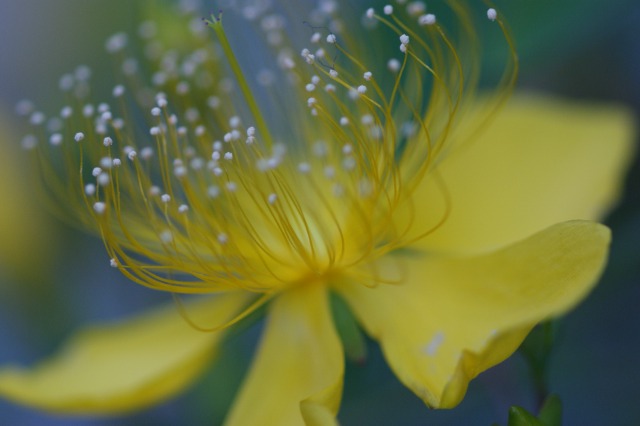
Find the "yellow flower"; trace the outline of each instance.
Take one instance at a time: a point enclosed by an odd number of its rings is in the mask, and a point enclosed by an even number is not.
[[[225,423],[230,424],[332,424],[339,409],[344,368],[342,343],[331,315],[330,293],[344,300],[366,332],[378,342],[397,377],[429,406],[448,408],[460,402],[472,377],[510,356],[536,323],[567,311],[588,294],[605,264],[610,236],[606,227],[587,220],[600,217],[616,198],[624,165],[630,155],[630,118],[617,108],[604,110],[532,97],[517,97],[496,117],[494,113],[514,85],[517,61],[512,55],[495,98],[478,103],[473,91],[477,77],[474,15],[460,2],[437,6],[457,19],[450,29],[414,1],[406,8],[365,12],[361,31],[339,19],[333,2],[324,2],[310,17],[335,16],[329,24],[312,21],[297,28],[281,15],[248,6],[244,15],[260,25],[236,24],[233,33],[263,31],[264,49],[252,47],[238,59],[217,15],[207,22],[218,42],[213,45],[194,24],[190,38],[145,22],[140,29],[148,62],[133,60],[124,34],[117,34],[106,43],[124,72],[113,92],[115,106],[89,104],[86,69],[61,79],[71,101],[62,111],[63,122],[40,144],[35,136],[26,139],[58,206],[82,225],[99,231],[114,266],[136,283],[175,294],[177,304],[118,324],[86,329],[74,337],[60,355],[29,370],[9,366],[0,371],[0,393],[13,400],[47,410],[71,413],[117,413],[141,408],[176,393],[197,377],[216,354],[228,328],[267,304],[266,325],[255,359]],[[503,31],[513,56],[512,42],[498,13],[490,8],[487,25]],[[396,39],[398,49],[391,56],[370,47]],[[214,295],[182,301],[182,294]],[[295,47],[302,29],[307,47]],[[151,70],[153,87],[147,86],[144,70]]]

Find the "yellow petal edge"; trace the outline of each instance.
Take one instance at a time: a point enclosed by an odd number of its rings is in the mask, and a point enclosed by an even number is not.
[[[300,425],[328,426],[334,424],[342,393],[344,366],[342,346],[333,325],[326,287],[320,283],[311,283],[282,292],[270,307],[267,323],[258,351],[248,374],[225,422],[225,426],[259,425],[263,426]]]
[[[605,265],[611,232],[604,226],[588,221],[571,221],[552,226],[526,239],[492,253],[472,257],[438,258],[431,256],[404,256],[401,260],[406,275],[401,285],[380,285],[373,289],[358,284],[344,285],[337,288],[350,305],[368,333],[380,342],[387,361],[401,382],[411,389],[430,407],[451,408],[462,400],[469,381],[483,371],[505,359],[513,353],[533,326],[543,320],[565,313],[585,297],[595,284]]]
[[[437,252],[462,253],[477,253],[498,248],[526,237],[551,225],[569,220],[600,220],[613,206],[619,197],[624,177],[634,156],[636,130],[634,117],[629,110],[618,105],[595,104],[557,99],[534,94],[520,94],[515,96],[482,132],[460,137],[467,142],[444,159],[438,170],[451,198],[451,212],[444,225],[418,243],[418,247]],[[434,179],[426,179],[413,198],[420,220],[416,225],[436,223],[443,215],[443,194],[433,185]],[[471,112],[469,122],[475,121]]]
[[[0,369],[0,394],[16,402],[42,409],[46,411],[70,414],[114,414],[126,412],[152,405],[180,391],[202,372],[214,354],[223,333],[210,333],[193,330],[179,314],[175,305],[153,310],[119,323],[87,328],[74,335],[58,355],[30,369],[10,366]],[[207,325],[221,323],[232,317],[246,303],[246,296],[239,294],[228,294],[220,297],[185,304],[189,316]]]

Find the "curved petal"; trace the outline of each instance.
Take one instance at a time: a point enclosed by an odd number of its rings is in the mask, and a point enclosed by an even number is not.
[[[515,351],[530,329],[538,322],[565,312],[586,296],[595,283],[605,264],[610,236],[608,228],[591,222],[573,221],[553,226],[527,239],[492,253],[472,257],[438,258],[427,256],[394,256],[382,268],[388,268],[398,261],[404,274],[402,283],[395,285],[380,285],[372,289],[356,283],[341,285],[335,288],[347,301],[370,335],[379,340],[388,362],[400,380],[430,406],[448,408],[460,402],[471,379],[484,370],[502,361]]]
[[[270,308],[268,319],[260,347],[247,378],[226,420],[225,425],[296,425],[300,424],[327,425],[334,421],[341,399],[343,375],[343,354],[340,342],[333,325],[326,287],[320,284],[310,284],[287,290],[274,301]]]
[[[0,370],[0,394],[14,401],[50,411],[70,413],[112,414],[138,409],[157,402],[178,392],[190,383],[209,363],[223,334],[196,331],[179,315],[175,305],[151,311],[117,324],[91,327],[81,331],[72,338],[58,355],[30,369],[15,367],[5,367]],[[240,310],[247,300],[244,294],[227,294],[212,299],[200,300],[185,305],[188,315],[199,324],[216,324],[226,321]]]
[[[496,248],[526,237],[552,224],[575,219],[598,220],[617,199],[628,163],[632,158],[634,129],[632,116],[624,109],[614,107],[592,106],[531,96],[518,96],[513,99],[479,137],[469,136],[469,146],[463,146],[444,160],[438,170],[451,196],[451,212],[445,224],[417,244],[422,248],[437,251],[467,253]],[[415,221],[418,226],[436,223],[443,213],[443,197],[434,180],[427,177],[413,198],[420,222]]]

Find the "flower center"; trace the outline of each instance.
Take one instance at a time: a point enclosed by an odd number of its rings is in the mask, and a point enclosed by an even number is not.
[[[257,71],[240,64],[217,15],[206,22],[215,35],[215,44],[202,22],[180,39],[180,30],[163,29],[172,36],[163,41],[150,21],[139,28],[147,62],[142,63],[128,51],[128,37],[117,33],[106,44],[122,71],[113,92],[116,106],[89,103],[88,71],[82,68],[60,80],[71,101],[61,112],[61,118],[48,122],[49,143],[34,150],[54,197],[87,227],[98,227],[114,266],[137,283],[156,289],[182,293],[203,293],[240,289],[269,294],[285,287],[336,275],[402,247],[433,229],[433,224],[418,226],[420,212],[413,211],[411,196],[449,148],[448,143],[466,94],[473,94],[475,56],[472,48],[470,63],[463,67],[448,33],[414,1],[405,12],[385,8],[383,15],[367,10],[364,19],[373,30],[342,31],[319,24],[301,25],[310,37],[307,47],[296,49],[281,14],[260,15],[260,27],[275,59]],[[474,44],[467,11],[456,6],[451,9],[464,25],[460,37]],[[398,47],[382,59],[367,47],[373,42],[385,43],[392,38]],[[32,112],[30,121],[38,127],[46,120],[42,113]],[[24,139],[26,148],[36,147],[35,135]],[[82,188],[82,192],[68,192],[68,186]],[[145,69],[153,70],[147,85]]]

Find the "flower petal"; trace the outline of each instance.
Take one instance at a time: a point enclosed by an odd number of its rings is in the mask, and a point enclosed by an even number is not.
[[[226,421],[225,425],[294,425],[299,424],[324,425],[331,424],[338,410],[341,397],[344,365],[341,345],[333,325],[326,287],[319,284],[310,284],[287,290],[274,301],[270,308],[268,319],[260,347],[250,371]]]
[[[453,252],[474,252],[495,248],[516,241],[555,223],[577,219],[597,220],[608,210],[618,197],[626,167],[632,157],[634,129],[633,119],[626,110],[614,107],[598,107],[531,96],[519,96],[512,100],[480,136],[470,138],[470,145],[452,153],[439,168],[443,181],[451,195],[451,212],[445,224],[419,243],[421,248]],[[435,223],[443,214],[443,195],[434,185],[434,179],[427,178],[414,197],[417,215],[422,222],[416,225]]]
[[[171,305],[138,316],[121,323],[88,328],[75,335],[58,355],[31,369],[25,369],[11,366],[0,369],[0,394],[14,401],[50,411],[70,413],[112,414],[138,409],[157,402],[181,390],[191,382],[211,360],[223,333],[210,333],[193,330],[180,315],[175,306]],[[238,293],[222,295],[213,299],[199,300],[184,305],[189,317],[199,324],[218,324],[227,320],[239,311],[247,301],[247,296]]]
[[[527,239],[492,253],[472,257],[436,258],[429,256],[388,255],[389,264],[399,263],[404,274],[402,283],[397,285],[380,285],[372,289],[356,283],[337,286],[337,290],[347,301],[370,335],[379,340],[389,363],[400,380],[431,406],[448,408],[456,405],[463,397],[469,381],[481,372],[505,359],[516,350],[530,329],[538,322],[565,312],[586,296],[595,283],[605,264],[610,236],[608,228],[591,222],[573,221],[553,226]]]

